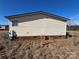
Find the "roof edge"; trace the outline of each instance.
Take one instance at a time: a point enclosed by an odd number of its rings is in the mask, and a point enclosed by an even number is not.
[[[35,11],[37,12],[25,13],[19,14],[7,16],[4,17],[10,19],[8,20],[20,17],[33,15],[36,14],[42,14],[52,17],[61,19],[62,21],[66,21],[64,22],[71,20],[65,17],[59,16],[48,12],[40,11]]]

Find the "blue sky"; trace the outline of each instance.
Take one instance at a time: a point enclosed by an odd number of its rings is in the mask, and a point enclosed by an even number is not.
[[[51,13],[62,16],[72,19],[71,22],[74,24],[79,24],[79,0],[0,0],[0,24],[5,25],[3,24],[8,24],[8,20],[3,16],[13,15],[16,14],[25,13],[37,11],[41,11],[39,10]]]

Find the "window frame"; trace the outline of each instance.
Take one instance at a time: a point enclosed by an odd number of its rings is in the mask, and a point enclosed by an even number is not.
[[[18,21],[16,20],[12,20],[12,26],[18,26]]]

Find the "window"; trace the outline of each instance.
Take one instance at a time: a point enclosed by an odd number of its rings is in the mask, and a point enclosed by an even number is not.
[[[17,20],[13,20],[12,22],[12,26],[17,26],[18,24]]]

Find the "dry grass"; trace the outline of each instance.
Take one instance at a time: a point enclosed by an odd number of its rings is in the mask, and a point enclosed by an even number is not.
[[[51,37],[51,41],[47,41],[48,44],[45,43],[41,48],[40,44],[40,40],[36,38],[37,39],[33,40],[35,38],[20,38],[16,40],[11,41],[7,39],[4,38],[4,36],[3,32],[0,32],[0,59],[79,59],[79,43],[78,45],[79,39],[78,41],[79,37],[79,32],[75,31],[77,32],[69,32],[73,34],[73,37],[66,39],[60,39],[52,40],[52,39]]]

